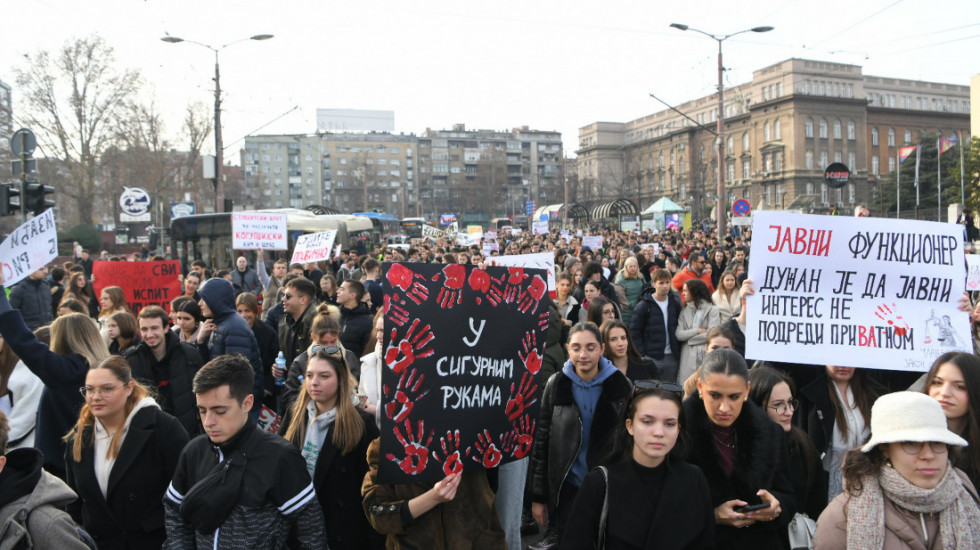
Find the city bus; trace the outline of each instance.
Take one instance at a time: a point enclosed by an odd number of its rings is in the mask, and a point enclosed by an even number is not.
[[[230,269],[234,267],[237,254],[232,248],[232,235],[231,212],[185,216],[172,220],[170,225],[172,257],[181,261],[185,272],[193,260],[202,259],[215,269]],[[286,208],[249,211],[244,213],[286,213],[289,251],[267,251],[265,260],[270,263],[277,257],[289,260],[297,238],[304,234],[333,230],[337,231],[336,243],[346,248],[354,246],[360,241],[364,241],[366,246],[371,242],[379,242],[380,237],[371,218],[365,216],[345,215],[319,215],[307,210]]]
[[[425,218],[419,217],[414,217],[412,218],[405,218],[400,221],[401,232],[411,238],[421,238],[423,230],[422,227],[427,224]]]

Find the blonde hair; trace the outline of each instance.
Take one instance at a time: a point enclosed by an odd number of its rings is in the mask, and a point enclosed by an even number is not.
[[[639,263],[635,256],[629,256],[623,263],[622,268],[619,273],[618,278],[627,279],[638,279],[642,278],[639,268]],[[635,264],[637,267],[637,271],[635,275],[630,275],[627,267],[632,264]]]
[[[57,318],[51,323],[51,351],[63,355],[78,354],[85,358],[89,366],[99,363],[110,355],[107,347],[95,324],[87,315],[80,313],[71,313]]]
[[[132,378],[131,368],[127,360],[120,356],[110,356],[95,364],[90,370],[99,369],[109,370],[115,378],[125,385],[133,384],[133,390],[125,404],[125,415],[128,416],[139,402],[149,395],[148,390]],[[64,436],[63,441],[72,443],[72,458],[76,463],[81,461],[82,450],[85,444],[84,439],[85,430],[89,429],[89,439],[88,444],[94,445],[94,416],[86,402],[81,408],[78,420],[73,428]],[[110,440],[105,459],[112,459],[117,458],[121,444],[121,433],[118,431],[110,434]]]
[[[339,448],[342,455],[347,454],[355,450],[365,431],[364,422],[351,400],[354,388],[354,383],[345,359],[340,359],[328,354],[323,349],[309,355],[307,364],[315,359],[326,360],[334,370],[337,381],[336,412],[335,427],[332,431],[332,442]],[[293,406],[290,425],[283,437],[301,450],[304,443],[307,427],[310,421],[307,408],[311,398],[305,382]],[[344,350],[339,352],[343,358]]]

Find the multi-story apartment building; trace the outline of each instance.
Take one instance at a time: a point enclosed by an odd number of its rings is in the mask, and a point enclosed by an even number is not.
[[[312,135],[268,135],[247,138],[241,157],[246,179],[245,207],[288,207],[303,208],[310,205],[323,205],[345,212],[379,209],[401,217],[424,216],[433,220],[441,213],[463,214],[473,223],[524,211],[524,200],[536,200],[540,204],[563,201],[564,191],[561,133],[531,130],[525,127],[506,132],[467,129],[457,124],[452,130],[426,130],[422,136],[381,133],[327,133]]]
[[[261,207],[276,208],[286,207],[303,208],[312,205],[323,205],[345,212],[379,209],[397,215],[414,216],[416,200],[415,168],[416,140],[415,135],[398,135],[372,132],[363,134],[353,133],[305,135],[269,135],[246,138],[242,161],[246,176],[245,208]]]
[[[796,208],[821,210],[835,204],[845,208],[862,203],[875,204],[881,177],[894,169],[898,146],[916,142],[923,133],[949,135],[969,128],[969,88],[965,86],[862,75],[861,66],[800,59],[790,59],[753,72],[753,80],[725,90],[725,130],[723,168],[727,203],[746,197],[756,208],[779,209]],[[668,109],[628,122],[596,122],[580,128],[578,157],[579,199],[630,198],[642,209],[663,196],[690,207],[696,217],[707,217],[716,198],[718,150],[716,144],[717,94],[678,104],[677,109],[689,118]],[[839,189],[829,189],[823,179],[824,169],[832,162],[844,162],[851,172],[851,184]]]
[[[509,131],[467,130],[463,124],[457,124],[450,130],[427,130],[418,138],[420,194],[423,215],[427,216],[442,213],[465,213],[469,221],[484,222],[493,217],[523,214],[526,201],[534,201],[539,205],[562,202],[564,194],[563,159],[561,136],[560,132],[532,130],[526,126]]]

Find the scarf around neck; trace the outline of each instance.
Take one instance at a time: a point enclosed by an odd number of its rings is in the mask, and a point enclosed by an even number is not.
[[[917,487],[903,477],[891,466],[884,466],[877,476],[868,476],[863,479],[863,488],[860,494],[851,497],[846,506],[847,521],[847,548],[879,549],[884,547],[885,536],[885,522],[884,501],[885,497],[901,508],[920,514],[939,513],[940,534],[943,549],[970,548],[980,548],[980,511],[952,466],[948,465],[944,477],[936,488],[929,490]]]

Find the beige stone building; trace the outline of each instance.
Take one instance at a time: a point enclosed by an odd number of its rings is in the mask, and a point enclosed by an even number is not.
[[[861,66],[802,59],[791,59],[754,71],[752,80],[725,90],[725,131],[723,165],[727,205],[739,198],[748,199],[754,208],[822,211],[836,204],[845,210],[858,204],[875,205],[882,192],[882,178],[894,169],[898,146],[918,141],[920,133],[951,133],[968,130],[970,106],[968,86],[907,80],[862,75]],[[676,106],[687,118],[669,108],[626,123],[598,122],[580,127],[578,156],[579,196],[595,200],[628,197],[642,210],[664,195],[690,208],[696,218],[708,217],[716,200],[718,149],[716,145],[717,95],[712,94]],[[822,172],[832,162],[846,163],[851,172],[851,183],[840,189],[827,188]]]

